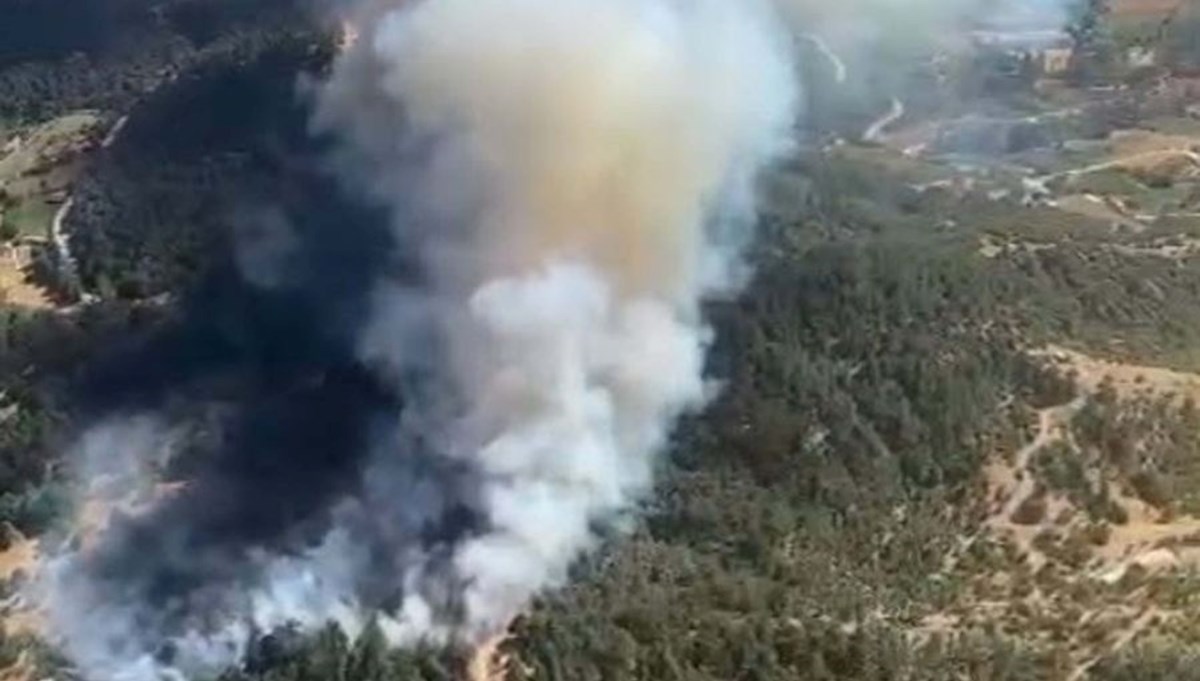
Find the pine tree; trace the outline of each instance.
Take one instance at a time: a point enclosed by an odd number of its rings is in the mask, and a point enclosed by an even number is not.
[[[385,681],[389,678],[388,669],[388,646],[383,633],[377,621],[372,619],[354,643],[347,665],[347,671],[346,678],[356,681]]]
[[[1073,79],[1082,84],[1092,84],[1101,82],[1109,75],[1114,64],[1115,46],[1108,22],[1110,9],[1108,0],[1079,0],[1074,9],[1073,17],[1065,30],[1072,40],[1074,53],[1072,60],[1071,74]]]

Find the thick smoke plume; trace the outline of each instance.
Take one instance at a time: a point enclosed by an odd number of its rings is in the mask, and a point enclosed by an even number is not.
[[[537,591],[563,583],[570,565],[645,494],[674,419],[706,398],[702,368],[708,333],[700,314],[701,299],[738,285],[738,256],[751,224],[753,176],[787,144],[798,98],[788,42],[769,6],[750,0],[422,0],[361,8],[359,35],[325,82],[314,86],[314,134],[338,141],[331,164],[342,185],[335,191],[315,180],[306,200],[337,193],[369,208],[347,210],[330,222],[301,209],[252,211],[230,268],[239,283],[208,292],[236,313],[221,323],[188,325],[134,353],[142,360],[185,365],[80,440],[92,471],[107,451],[129,479],[170,459],[185,467],[183,488],[151,496],[146,509],[113,518],[101,534],[52,560],[38,588],[53,630],[86,675],[105,680],[207,672],[238,661],[255,636],[289,624],[311,629],[333,619],[352,634],[375,617],[393,642],[477,643],[503,627]],[[91,498],[111,496],[112,486],[91,485]],[[135,427],[119,425],[136,406]],[[220,330],[241,328],[233,342]]]
[[[357,151],[372,157],[368,167],[387,167],[375,189],[386,201],[413,193],[394,179],[420,188],[400,212],[401,242],[415,223],[435,325],[445,341],[445,383],[456,404],[432,418],[437,450],[480,473],[477,508],[487,529],[455,546],[449,569],[463,582],[462,618],[477,635],[501,626],[536,589],[562,581],[569,563],[592,542],[591,525],[627,507],[649,485],[653,453],[662,447],[674,416],[703,399],[701,372],[705,333],[697,308],[702,295],[730,284],[739,233],[729,222],[746,219],[752,174],[786,139],[795,98],[787,53],[764,8],[717,1],[671,2],[636,0],[439,0],[385,15],[368,44],[374,75],[335,73],[320,121],[356,133]],[[365,356],[398,374],[429,349],[395,340],[410,337],[394,314],[411,306],[414,293],[384,290],[364,346]],[[431,148],[416,178],[390,154],[399,140]],[[427,604],[418,590],[406,597],[400,619],[427,634]]]

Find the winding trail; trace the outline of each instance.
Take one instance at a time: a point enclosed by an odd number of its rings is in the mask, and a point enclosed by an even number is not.
[[[1115,168],[1119,168],[1140,161],[1147,161],[1156,159],[1163,160],[1180,157],[1185,158],[1200,169],[1200,153],[1187,149],[1159,149],[1121,157],[1081,167],[1031,177],[1023,178],[1022,182],[1028,196],[1048,196],[1052,194],[1048,186],[1050,182],[1062,178],[1074,178]]]
[[[863,134],[863,140],[869,142],[880,142],[886,129],[905,115],[906,109],[904,104],[899,98],[893,97],[889,111],[871,124]]]
[[[834,73],[835,82],[841,85],[847,81],[848,75],[848,70],[844,61],[833,51],[825,40],[817,34],[805,33],[799,37],[810,42],[829,62],[833,69]]]
[[[102,150],[111,147],[117,141],[125,126],[128,120],[128,115],[122,115],[116,122],[108,132],[101,145]]]
[[[1021,506],[1037,492],[1037,483],[1031,464],[1034,455],[1046,446],[1069,436],[1065,431],[1065,427],[1077,411],[1085,405],[1088,397],[1085,393],[1068,402],[1038,411],[1038,431],[1033,440],[1018,450],[1011,465],[993,466],[989,469],[989,488],[1005,495],[996,500],[1003,499],[1001,506],[990,513],[980,530],[981,534],[992,533],[1008,536],[1025,557],[1031,570],[1035,572],[1048,561],[1047,557],[1035,544],[1034,539],[1043,530],[1048,518],[1043,518],[1033,525],[1013,521],[1014,515]],[[980,535],[976,533],[966,545],[973,543]]]
[[[1162,160],[1179,157],[1185,158],[1195,165],[1200,166],[1200,153],[1186,149],[1160,149],[1126,156],[1078,168],[1040,176],[1046,180],[1055,179],[1059,177],[1076,177],[1128,165],[1137,161],[1158,159]]]
[[[78,292],[80,303],[86,304],[96,301],[96,296],[84,290],[80,276],[78,262],[71,250],[69,240],[65,228],[65,223],[74,205],[74,198],[69,195],[56,212],[50,227],[50,236],[59,265],[59,273],[69,290]],[[128,115],[123,115],[112,126],[100,144],[100,149],[108,149],[116,143],[128,122]]]
[[[1073,415],[1086,404],[1087,396],[1082,395],[1067,403],[1038,411],[1039,427],[1036,437],[1017,452],[1013,466],[1015,471],[1021,476],[1006,503],[997,516],[993,518],[994,524],[1012,526],[1011,518],[1021,504],[1035,492],[1035,479],[1029,467],[1033,455],[1041,449],[1062,437],[1058,431],[1068,423]]]
[[[1130,623],[1108,650],[1108,655],[1114,655],[1129,646],[1139,635],[1148,630],[1161,614],[1159,610],[1153,607],[1147,609],[1134,621]],[[1100,659],[1092,659],[1076,666],[1065,681],[1082,681]]]
[[[64,226],[65,221],[69,215],[73,205],[74,197],[68,197],[59,208],[52,221],[50,231],[50,236],[58,263],[59,274],[70,291],[78,292],[80,297],[79,302],[87,303],[93,301],[93,296],[83,290],[82,281],[79,276],[78,264],[71,250]]]

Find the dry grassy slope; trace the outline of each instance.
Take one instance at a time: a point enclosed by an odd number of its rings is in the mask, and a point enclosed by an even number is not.
[[[1117,17],[1124,18],[1141,18],[1159,16],[1164,16],[1175,10],[1176,8],[1194,0],[1112,0],[1110,4],[1112,14]]]
[[[984,470],[987,516],[976,535],[965,539],[958,554],[947,561],[945,579],[961,580],[966,585],[955,604],[926,616],[914,634],[923,637],[954,632],[996,628],[1030,642],[1047,645],[1066,652],[1070,660],[1068,679],[1082,679],[1097,660],[1153,635],[1166,635],[1200,615],[1192,599],[1180,599],[1178,594],[1195,592],[1195,571],[1200,569],[1200,518],[1166,513],[1137,498],[1110,470],[1087,470],[1094,484],[1105,478],[1111,481],[1111,499],[1125,514],[1125,522],[1096,522],[1064,493],[1047,490],[1033,463],[1034,456],[1054,445],[1081,456],[1069,425],[1087,399],[1101,389],[1114,390],[1121,399],[1164,398],[1180,401],[1189,398],[1200,400],[1200,375],[1102,360],[1066,348],[1050,347],[1035,351],[1076,376],[1079,398],[1037,412],[1034,438],[1018,452],[996,458]]]
[[[11,196],[18,198],[64,189],[68,186],[83,153],[89,145],[99,138],[102,119],[94,112],[78,112],[55,119],[25,132],[13,135],[5,144],[0,159],[0,186],[4,186]]]
[[[17,131],[0,141],[0,190],[6,198],[0,205],[0,223],[12,228],[18,235],[17,240],[0,244],[0,302],[28,308],[47,308],[53,306],[53,300],[47,291],[29,281],[28,271],[33,257],[32,249],[49,239],[51,224],[63,208],[75,179],[86,162],[88,153],[98,145],[104,134],[102,117],[93,112],[78,112],[63,116],[27,130]]]
[[[27,578],[33,575],[38,567],[39,555],[39,541],[35,538],[24,537],[14,528],[7,526],[1,529],[7,536],[8,548],[0,553],[0,580],[8,581],[20,574]],[[43,630],[40,617],[36,611],[28,606],[19,594],[13,594],[0,602],[0,619],[7,634],[35,634]]]

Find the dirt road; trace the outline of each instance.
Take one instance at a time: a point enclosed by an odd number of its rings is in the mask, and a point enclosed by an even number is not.
[[[1087,396],[1080,396],[1068,403],[1044,409],[1038,412],[1039,422],[1039,429],[1036,437],[1016,454],[1013,468],[1020,475],[1017,485],[996,519],[1003,524],[1011,524],[1011,518],[1020,505],[1034,493],[1035,480],[1029,465],[1034,454],[1041,449],[1061,437],[1057,430],[1065,426],[1071,418],[1086,402]]]

